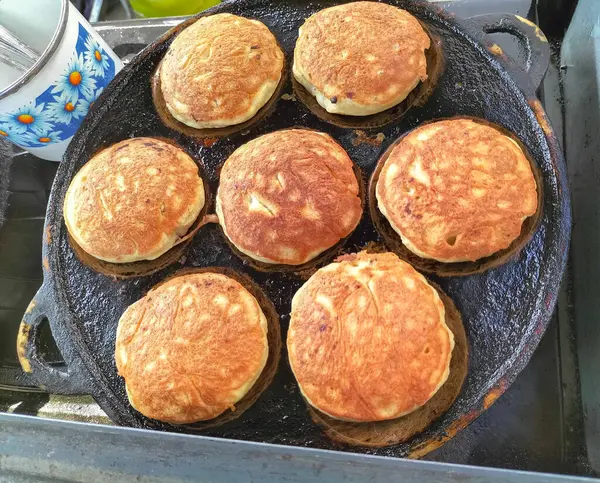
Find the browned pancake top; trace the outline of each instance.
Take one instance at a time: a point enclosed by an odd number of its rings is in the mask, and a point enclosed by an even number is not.
[[[347,99],[359,104],[368,105],[388,104],[401,94],[410,91],[418,81],[427,79],[425,51],[430,45],[430,40],[418,21],[406,11],[383,3],[371,2],[353,2],[321,10],[309,18],[302,27],[295,49],[294,60],[297,71],[301,71],[306,79],[328,98],[340,102]]]
[[[402,238],[404,244],[417,255],[445,262],[472,261],[488,256],[508,246],[519,236],[524,219],[536,213],[538,201],[536,184],[530,163],[517,143],[493,127],[466,119],[452,119],[427,124],[412,131],[393,148],[380,173],[376,188],[379,208]]]
[[[162,94],[170,111],[177,111],[182,117],[198,122],[208,122],[218,120],[234,120],[245,116],[257,102],[264,104],[269,98],[264,99],[263,90],[268,83],[278,83],[282,73],[284,56],[274,36],[264,24],[259,21],[224,13],[203,17],[185,29],[175,38],[162,62],[160,74]]]
[[[353,163],[342,147],[326,134],[305,130],[294,129],[274,132],[251,141],[237,149],[228,159],[222,168],[217,200],[219,218],[229,239],[238,249],[256,259],[270,263],[301,264],[313,258],[348,235],[357,225],[362,213],[358,182],[353,171]]]
[[[392,253],[372,254],[362,253],[343,257],[316,272],[294,296],[287,344],[291,366],[301,389],[308,401],[319,410],[335,418],[360,422],[392,419],[411,412],[426,403],[447,379],[454,339],[445,322],[444,306],[437,293],[419,273]]]
[[[127,309],[120,319],[117,333],[115,357],[119,374],[125,378],[129,398],[132,405],[145,416],[172,423],[186,423],[214,418],[229,408],[245,395],[260,374],[265,364],[268,352],[266,320],[256,300],[240,283],[222,274],[205,272],[176,277],[154,289]]]
[[[100,152],[87,162],[73,179],[65,196],[64,215],[68,230],[78,244],[89,254],[100,259],[117,263],[156,258],[173,246],[180,236],[184,235],[198,216],[204,205],[204,188],[195,162],[183,151],[172,145],[154,138],[133,138],[116,144]]]

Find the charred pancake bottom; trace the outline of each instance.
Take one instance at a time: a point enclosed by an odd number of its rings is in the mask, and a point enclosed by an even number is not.
[[[317,271],[294,296],[287,344],[291,366],[303,395],[312,406],[333,419],[357,422],[386,421],[411,413],[426,404],[447,380],[455,337],[446,325],[445,309],[437,291],[415,270],[392,253],[374,254],[362,253],[342,256],[337,261]]]

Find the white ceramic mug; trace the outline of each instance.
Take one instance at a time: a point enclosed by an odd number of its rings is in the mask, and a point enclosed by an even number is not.
[[[122,62],[84,18],[68,0],[0,0],[0,23],[27,44],[43,53],[36,62],[25,74],[0,63],[0,137],[9,140],[41,158],[59,162],[67,146],[91,106],[122,66]]]

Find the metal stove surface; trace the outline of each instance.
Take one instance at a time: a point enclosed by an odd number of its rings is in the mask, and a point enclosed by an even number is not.
[[[481,417],[441,448],[427,455],[425,459],[474,465],[559,473],[588,474],[583,437],[577,368],[571,319],[569,286],[566,282],[554,319],[531,361],[512,387]],[[0,143],[0,390],[0,411],[106,424],[111,423],[90,397],[59,397],[40,392],[18,365],[15,348],[16,333],[22,314],[41,283],[41,241],[46,204],[57,165],[44,161]],[[126,62],[149,43],[170,28],[181,22],[182,18],[101,22],[94,26],[119,56]],[[532,0],[506,0],[499,2],[484,0],[465,0],[443,1],[431,0],[463,17],[494,12],[513,12],[537,22],[536,2]],[[562,108],[558,70],[554,62],[550,67],[539,95],[560,138],[562,131]],[[501,34],[491,34],[509,55],[520,56],[517,41]],[[46,339],[47,359],[59,364],[61,359],[48,332]]]

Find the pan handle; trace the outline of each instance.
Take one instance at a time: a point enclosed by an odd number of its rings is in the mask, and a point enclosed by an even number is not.
[[[25,372],[30,373],[34,381],[43,389],[51,393],[69,395],[90,393],[85,384],[90,380],[85,371],[82,363],[72,348],[65,342],[61,344],[60,340],[66,341],[65,337],[59,337],[57,331],[61,330],[54,322],[56,316],[54,312],[52,300],[48,295],[52,292],[45,282],[38,291],[28,307],[21,322],[17,338],[17,352],[20,364]],[[65,362],[65,365],[54,365],[45,360],[41,352],[40,343],[40,335],[42,324],[48,320],[53,337]]]
[[[539,87],[544,77],[550,61],[550,49],[548,41],[539,27],[529,20],[518,15],[497,13],[480,15],[467,18],[466,22],[476,31],[483,32],[484,36],[494,33],[508,33],[515,37],[526,52],[526,59],[513,59],[515,64],[528,75],[535,90]],[[490,51],[508,65],[509,70],[513,67],[499,47],[493,43],[487,42]]]

